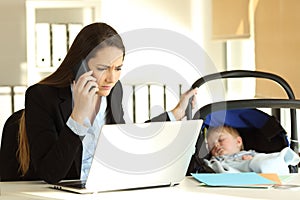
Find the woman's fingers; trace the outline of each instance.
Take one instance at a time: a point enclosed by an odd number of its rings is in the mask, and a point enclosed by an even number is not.
[[[92,76],[93,71],[89,71],[80,76],[76,83],[75,84],[74,89],[78,89],[76,90],[88,93],[90,92],[92,88],[97,88],[98,86],[96,80],[97,80],[96,78]]]

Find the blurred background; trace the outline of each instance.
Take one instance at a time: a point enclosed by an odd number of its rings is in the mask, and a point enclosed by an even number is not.
[[[300,62],[297,60],[300,52],[300,1],[296,0],[160,0],[51,0],[0,0],[0,23],[1,27],[0,48],[1,71],[0,76],[0,126],[1,130],[6,119],[12,112],[24,107],[24,93],[27,87],[35,83],[55,70],[59,65],[76,34],[83,26],[96,21],[104,22],[109,24],[122,34],[136,29],[155,28],[169,30],[185,36],[203,49],[212,65],[195,66],[205,73],[236,69],[259,70],[274,73],[284,78],[292,87],[298,98],[300,94],[299,79]],[[282,90],[275,84],[268,81],[247,79],[247,80],[222,81],[225,98],[255,98],[264,96],[286,98]],[[207,94],[199,91],[198,98],[200,106],[211,100],[214,92],[209,90]],[[140,55],[131,55],[125,58],[125,63],[142,63]],[[168,57],[155,54],[150,55],[156,64],[165,63]],[[178,95],[174,93],[165,109],[171,108],[177,101],[180,91]],[[284,127],[289,127],[288,114],[284,110],[281,114]],[[190,84],[200,77],[190,74],[183,74]],[[172,62],[172,69],[181,73],[182,65],[178,62]],[[151,114],[144,114],[143,109],[138,109],[141,122]],[[124,85],[132,85],[134,81],[126,79]],[[124,78],[129,71],[124,70],[123,74]],[[138,93],[144,93],[141,89]],[[169,60],[175,58],[170,56]]]

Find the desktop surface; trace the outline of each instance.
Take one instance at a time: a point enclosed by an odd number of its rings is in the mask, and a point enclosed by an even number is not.
[[[110,192],[104,192],[93,194],[77,194],[53,189],[52,186],[41,181],[23,182],[0,182],[0,199],[3,200],[51,199],[68,199],[72,200],[81,199],[112,199],[110,200],[119,199],[159,199],[163,198],[172,199],[185,199],[189,198],[198,199],[220,199],[224,200],[228,199],[232,200],[239,199],[270,199],[274,200],[291,199],[298,199],[300,195],[300,188],[281,188],[277,189],[273,188],[265,189],[243,188],[217,187],[211,187],[201,186],[200,183],[190,176],[187,177],[178,185],[170,187],[164,187],[130,190],[126,190]],[[300,174],[293,174],[284,180],[283,184],[293,184],[300,185]]]

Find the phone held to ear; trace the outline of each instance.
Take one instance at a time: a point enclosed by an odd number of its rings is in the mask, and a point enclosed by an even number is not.
[[[83,60],[78,70],[75,75],[75,79],[76,83],[77,81],[81,75],[89,71],[89,69],[85,61],[86,60]]]
[[[87,65],[85,61],[86,60],[83,60],[77,72],[75,78],[76,83],[77,81],[81,75],[89,71],[90,71],[90,70]],[[93,86],[88,90],[90,91],[94,88],[96,87],[94,86]]]

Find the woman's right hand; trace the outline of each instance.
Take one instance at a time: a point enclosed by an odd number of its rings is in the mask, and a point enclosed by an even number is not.
[[[81,75],[78,80],[73,82],[72,86],[73,94],[73,99],[74,105],[73,110],[71,116],[76,122],[83,125],[84,119],[88,117],[91,121],[91,117],[95,112],[95,108],[96,102],[99,97],[97,94],[98,90],[98,85],[96,81],[96,78],[92,76],[93,72],[92,70]]]

